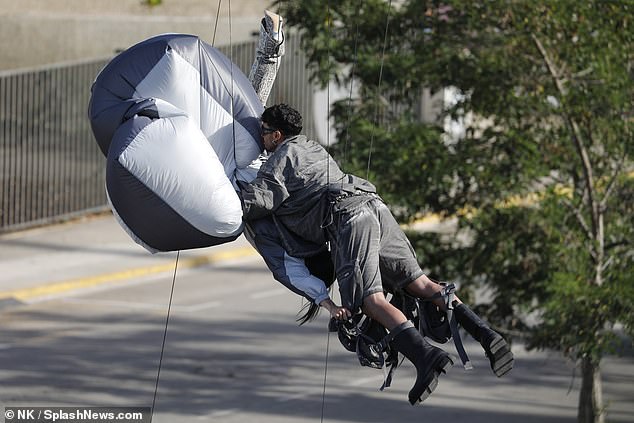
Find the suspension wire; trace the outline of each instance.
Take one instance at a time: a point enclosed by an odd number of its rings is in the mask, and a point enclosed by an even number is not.
[[[359,20],[357,20],[354,42],[352,67],[350,75],[350,83],[348,95],[348,103],[347,114],[344,137],[345,142],[344,146],[343,163],[347,163],[348,157],[348,150],[350,142],[350,136],[349,129],[351,122],[351,117],[352,115],[351,110],[353,90],[358,54],[359,24]],[[358,0],[357,11],[361,10],[363,0]]]
[[[165,324],[159,361],[154,390],[152,405],[150,412],[150,423],[151,423],[154,415],[156,401],[159,384],[162,365],[163,360],[167,334],[168,330],[168,326],[174,291],[176,276],[178,266],[180,251],[181,250],[177,251],[170,294],[169,299]]]
[[[326,118],[326,143],[327,147],[326,151],[327,169],[327,181],[326,193],[329,189],[330,179],[330,168],[331,162],[329,153],[330,145],[330,76],[328,79],[326,90],[327,111]],[[328,326],[327,331],[327,336],[325,360],[323,383],[322,396],[320,423],[324,422],[326,396],[327,380],[327,375],[329,356],[329,351],[330,331]],[[332,23],[330,16],[330,1],[326,0],[326,8],[327,24],[329,27]],[[329,63],[330,65],[330,36],[332,28],[328,28],[330,29],[327,33],[327,52]]]
[[[390,19],[390,12],[392,8],[392,0],[389,0],[386,21],[382,51],[381,61],[378,84],[377,89],[377,101],[380,95],[383,71],[388,34],[388,31]],[[371,134],[370,141],[370,145],[367,163],[366,175],[366,179],[369,179],[369,175],[371,164],[371,158],[373,149],[374,135],[374,128]],[[377,102],[375,113],[375,125],[378,125],[379,117],[379,105]]]
[[[329,328],[327,328],[327,339],[326,346],[325,363],[323,381],[322,401],[321,408],[321,417],[320,422],[323,423],[324,419],[325,409],[326,383],[327,384],[328,361],[329,354],[330,332]]]
[[[353,64],[351,72],[349,93],[348,94],[348,105],[351,106],[353,90],[358,54],[359,22],[357,20],[354,42]],[[327,332],[327,337],[322,396],[321,419],[321,423],[324,421],[328,365],[330,337],[330,330],[328,327]],[[343,163],[346,163],[350,136],[349,130],[351,118],[350,107],[348,107],[344,138],[345,142],[344,146]],[[330,77],[327,86],[327,108],[326,129],[327,133],[326,137],[327,147],[330,149]],[[333,30],[333,21],[331,14],[330,3],[327,1],[327,15],[329,28],[328,35],[328,39]],[[329,154],[327,154],[327,179],[329,185],[330,183],[330,161]],[[332,59],[330,51],[330,42],[327,42],[327,53],[329,60],[329,64]],[[336,271],[338,256],[335,251],[334,267]],[[363,0],[359,0],[357,10],[360,10]],[[338,248],[336,242],[331,248]],[[340,182],[342,188],[344,182],[343,178]],[[335,225],[335,222],[330,223]]]
[[[215,46],[215,39],[217,31],[218,24],[220,12],[221,4],[222,4],[222,0],[218,0],[218,5],[214,27],[212,42],[212,46]]]
[[[231,4],[231,0],[228,0],[228,10],[229,32],[229,55],[231,84],[230,85],[231,108],[232,126],[233,156],[233,160],[236,165],[236,167],[234,170],[234,176],[237,169],[236,136],[235,108],[234,76],[234,49],[232,39],[232,25]]]
[[[351,105],[358,54],[359,22],[357,20],[354,43],[353,64],[350,79],[350,86],[348,96],[348,111],[347,120],[344,137],[345,141],[344,150],[344,163],[347,158],[348,148],[350,139],[349,130],[351,119],[350,105]],[[329,351],[330,333],[328,329],[324,372],[322,398],[321,419],[321,423],[324,421],[327,378]],[[386,18],[386,22],[379,77],[377,92],[380,93],[388,31],[391,7],[392,1],[390,0],[388,6],[388,13]],[[330,147],[330,79],[329,77],[327,88],[327,133],[326,137],[327,141],[327,146]],[[374,134],[374,129],[371,136],[370,149],[367,164],[366,179],[368,179],[370,167]],[[327,14],[329,29],[328,36],[333,31],[332,24],[333,24],[330,12],[330,5],[327,1]],[[330,183],[330,161],[328,157],[327,176],[328,183]],[[330,47],[330,42],[327,45],[327,52],[329,60],[331,60]],[[363,0],[359,0],[357,10],[360,10]],[[338,255],[336,253],[334,265],[336,270]],[[375,119],[378,123],[378,106],[377,106]],[[331,248],[338,248],[336,244]],[[343,186],[343,179],[340,184]]]
[[[159,360],[151,409],[150,412],[150,423],[152,423],[156,404],[156,400],[160,381],[160,377],[164,355],[166,342],[175,286],[176,277],[180,254],[180,249],[176,256],[174,269],[166,316]],[[222,1],[223,0],[219,0],[214,27],[212,42],[212,46],[214,46],[218,25]],[[231,99],[232,115],[233,117],[234,103],[233,105],[234,97],[233,63],[231,59]],[[229,33],[230,55],[231,57],[233,54],[233,48],[231,36],[231,2],[229,1]],[[234,160],[235,162],[235,117],[233,123]]]

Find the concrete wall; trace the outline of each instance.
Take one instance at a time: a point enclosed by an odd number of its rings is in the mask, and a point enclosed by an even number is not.
[[[259,0],[164,0],[162,5],[152,7],[144,4],[142,0],[0,0],[0,70],[34,67],[46,64],[107,57],[148,37],[167,32],[177,32],[194,34],[217,46],[240,42],[254,38],[253,33],[259,30],[259,23],[264,11],[271,2]],[[219,3],[220,11],[214,42],[214,30]]]

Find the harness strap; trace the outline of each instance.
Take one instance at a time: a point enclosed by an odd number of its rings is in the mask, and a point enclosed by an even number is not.
[[[439,284],[443,286],[442,290],[438,292],[430,297],[424,299],[420,299],[421,301],[430,302],[436,299],[443,298],[446,308],[446,312],[452,337],[457,351],[465,370],[472,370],[473,367],[469,358],[466,352],[460,335],[457,321],[453,312],[454,308],[453,304],[455,296],[456,287],[454,283],[448,283],[439,282]],[[423,317],[419,311],[419,318],[423,318]]]
[[[452,301],[448,301],[447,309],[446,313],[448,318],[451,332],[455,347],[462,362],[465,370],[472,370],[473,367],[469,358],[466,352],[462,341],[459,333],[458,324],[455,316],[453,312],[453,306]],[[453,297],[453,294],[450,295]]]
[[[391,386],[391,382],[395,371],[399,364],[398,361],[398,352],[391,350],[390,353],[385,361],[386,366],[384,368],[384,380],[379,389],[381,391]],[[386,350],[389,344],[398,334],[407,329],[415,326],[409,319],[407,321],[399,325],[384,337],[379,343],[382,352]],[[388,366],[390,370],[386,370]]]

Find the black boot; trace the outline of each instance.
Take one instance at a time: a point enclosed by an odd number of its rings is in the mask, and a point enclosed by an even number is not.
[[[502,336],[494,331],[467,306],[462,303],[455,306],[454,311],[457,322],[482,345],[487,357],[489,358],[491,367],[496,376],[500,377],[507,373],[512,369],[514,362],[514,358],[509,346]]]
[[[412,388],[409,393],[409,401],[413,406],[418,402],[422,402],[431,394],[438,384],[438,375],[445,372],[453,363],[451,357],[443,350],[429,344],[414,326],[411,321],[407,321],[396,328],[391,332],[392,338],[391,344],[393,348],[402,354],[413,363],[417,371],[417,378]]]

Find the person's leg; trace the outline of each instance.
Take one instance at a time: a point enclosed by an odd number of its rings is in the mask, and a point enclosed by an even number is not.
[[[388,302],[383,293],[376,293],[368,296],[364,299],[362,310],[365,315],[380,323],[383,326],[389,331],[391,331],[399,325],[408,320],[401,311]]]
[[[414,364],[417,372],[416,380],[409,394],[410,403],[414,404],[427,398],[436,387],[438,374],[453,364],[448,354],[442,350],[427,343],[418,331],[402,312],[389,303],[384,295],[379,266],[379,250],[381,234],[379,223],[372,208],[363,206],[350,213],[344,212],[335,216],[333,227],[328,229],[329,238],[334,247],[332,251],[338,280],[342,303],[354,313],[360,308],[363,313],[382,324],[389,331],[392,338],[391,346]]]
[[[514,358],[509,345],[501,335],[495,331],[465,304],[462,303],[454,305],[454,312],[457,322],[482,345],[486,355],[489,359],[491,367],[495,375],[500,377],[507,373],[513,368]]]
[[[503,337],[495,331],[465,304],[461,302],[456,296],[452,304],[457,322],[477,341],[481,344],[490,362],[491,367],[496,376],[500,377],[507,373],[512,369],[514,362],[514,358],[509,346]],[[406,286],[406,291],[413,296],[424,299],[432,296],[442,290],[442,286],[430,280],[427,276],[423,275]],[[441,299],[433,302],[442,309],[446,311],[446,303]]]
[[[382,292],[366,296],[363,303],[363,312],[369,317],[377,321],[387,328],[392,338],[390,345],[397,351],[404,355],[416,367],[417,377],[408,395],[409,402],[413,405],[426,399],[438,385],[438,376],[454,364],[451,357],[443,350],[429,344],[415,327],[411,321],[407,320],[403,313],[387,301]]]
[[[381,239],[380,244],[380,261],[381,273],[384,285],[394,292],[405,290],[412,296],[423,299],[432,297],[443,289],[441,285],[434,282],[425,275],[418,264],[413,247],[385,205],[375,202],[375,206],[380,224]],[[491,367],[497,376],[501,376],[511,370],[513,363],[513,356],[508,345],[501,335],[495,332],[464,304],[458,297],[454,297],[453,306],[457,322],[480,343],[490,361]],[[446,310],[445,300],[441,298],[433,302],[442,309]]]
[[[423,274],[405,286],[405,290],[411,295],[418,298],[429,298],[441,291],[443,289],[442,285],[434,282],[425,275]],[[443,310],[446,310],[446,306],[445,301],[441,298],[433,302]],[[457,304],[461,304],[462,302],[456,295],[454,298]]]

